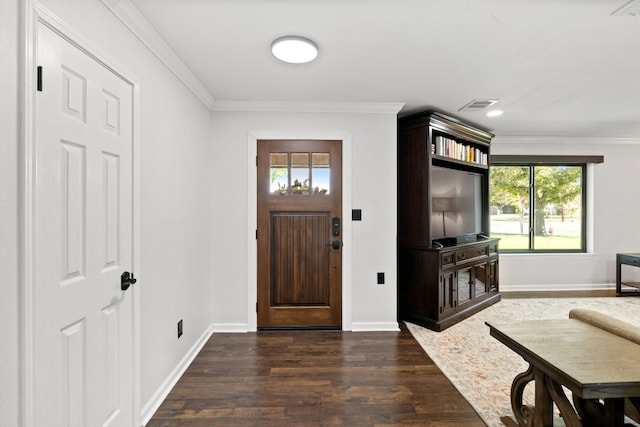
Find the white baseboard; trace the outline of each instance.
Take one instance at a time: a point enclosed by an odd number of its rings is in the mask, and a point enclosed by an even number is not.
[[[591,284],[536,284],[514,285],[502,284],[501,282],[500,287],[501,292],[547,292],[568,291],[581,291],[604,290],[610,290],[615,288],[615,284],[611,283]]]
[[[210,326],[214,333],[245,333],[249,331],[247,323],[215,323]]]
[[[397,322],[352,322],[352,331],[355,332],[381,331],[392,331],[396,332],[400,330]]]
[[[200,337],[182,359],[179,363],[167,377],[145,405],[143,405],[141,412],[142,427],[147,424],[175,385],[206,343],[214,331],[213,326],[210,326]]]

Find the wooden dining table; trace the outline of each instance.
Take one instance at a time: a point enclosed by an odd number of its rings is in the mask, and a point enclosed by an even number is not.
[[[511,403],[515,418],[503,417],[503,422],[507,425],[550,427],[554,424],[553,404],[559,409],[564,424],[569,427],[582,426],[608,426],[613,427],[624,426],[625,398],[637,409],[640,405],[640,345],[576,319],[558,319],[503,322],[486,322],[492,336],[529,362],[529,368],[514,379],[511,388]],[[522,402],[525,386],[532,381],[535,386],[535,403],[533,407]],[[573,404],[569,401],[563,387],[571,391]]]

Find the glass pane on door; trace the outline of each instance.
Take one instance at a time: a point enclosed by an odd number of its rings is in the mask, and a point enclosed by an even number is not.
[[[458,274],[458,304],[461,304],[471,299],[472,297],[471,288],[472,284],[471,279],[471,268],[466,268],[468,269],[459,270],[457,274]]]
[[[312,153],[312,178],[313,194],[330,194],[330,153]]]
[[[309,153],[291,153],[291,194],[309,194],[309,186],[310,182],[309,171]]]
[[[485,293],[488,288],[487,284],[488,280],[487,269],[488,263],[485,263],[474,266],[474,282],[475,298]]]
[[[289,153],[270,153],[270,193],[283,195],[286,194],[289,186]]]

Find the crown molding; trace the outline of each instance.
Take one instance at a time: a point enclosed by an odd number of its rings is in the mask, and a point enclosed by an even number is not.
[[[601,146],[603,144],[611,145],[615,144],[624,145],[635,145],[640,144],[640,138],[636,137],[613,137],[573,136],[495,136],[492,141],[492,145],[497,144],[546,144],[566,144],[593,145]]]
[[[170,71],[171,71],[177,76],[180,81],[195,94],[206,107],[212,109],[215,102],[214,98],[201,82],[178,56],[170,46],[166,43],[162,37],[135,6],[130,0],[100,0]]]
[[[326,102],[304,101],[245,101],[223,100],[216,100],[212,109],[213,111],[228,112],[288,112],[311,113],[354,113],[377,114],[397,114],[403,107],[405,103],[378,103],[344,102]]]

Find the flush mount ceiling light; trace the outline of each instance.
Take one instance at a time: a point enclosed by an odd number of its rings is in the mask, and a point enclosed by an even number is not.
[[[500,116],[505,112],[502,110],[491,110],[486,113],[487,117],[496,117]]]
[[[317,45],[312,41],[306,38],[299,36],[286,36],[276,39],[271,46],[273,55],[280,60],[284,62],[298,64],[306,63],[312,61],[317,57],[318,51]]]

